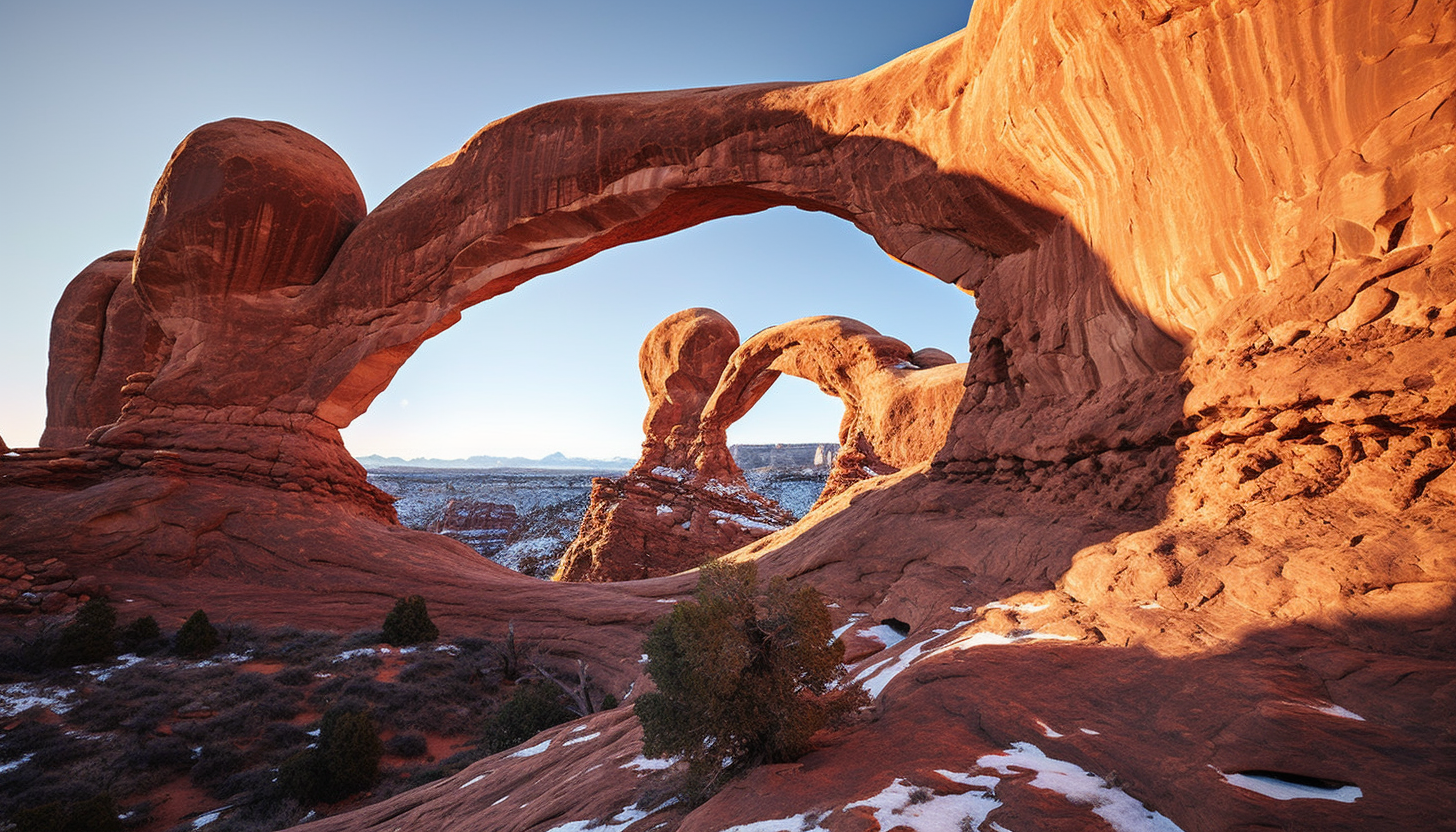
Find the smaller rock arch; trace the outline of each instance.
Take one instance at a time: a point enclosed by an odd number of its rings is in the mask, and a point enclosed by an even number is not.
[[[579,535],[565,553],[554,579],[572,581],[615,581],[672,574],[748,544],[793,522],[793,516],[750,487],[727,446],[727,428],[750,411],[783,372],[809,380],[845,404],[840,430],[841,450],[819,502],[826,501],[860,480],[930,460],[943,445],[962,390],[965,366],[938,349],[917,351],[857,320],[832,315],[806,318],[766,329],[740,345],[735,327],[718,312],[697,307],[670,315],[649,333],[639,353],[639,365],[649,400],[642,454],[637,464],[620,479],[596,478]]]

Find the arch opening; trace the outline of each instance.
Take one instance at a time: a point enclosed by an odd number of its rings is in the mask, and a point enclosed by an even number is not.
[[[829,215],[781,208],[757,214],[726,218],[647,242],[616,248],[466,310],[460,322],[423,344],[367,413],[341,432],[350,451],[374,471],[371,481],[399,497],[400,520],[411,527],[451,532],[507,565],[536,574],[547,574],[577,531],[591,477],[567,472],[534,480],[534,494],[508,494],[498,484],[518,474],[453,471],[405,475],[377,470],[390,463],[497,457],[477,460],[476,468],[500,464],[524,465],[552,454],[630,467],[642,442],[643,399],[636,352],[643,336],[664,314],[699,304],[724,310],[743,335],[827,310],[862,316],[917,342],[963,352],[976,307],[969,295],[887,257],[869,236]],[[733,429],[748,444],[812,441],[834,446],[843,412],[842,403],[800,378],[776,384],[764,408]],[[475,513],[490,520],[485,538],[450,526],[446,504],[456,499],[453,517],[470,513],[465,501],[515,504],[518,527],[537,523],[535,543],[513,534],[488,505]],[[806,495],[804,483],[786,484],[796,494],[792,513],[799,517],[821,492],[825,474],[822,470]],[[766,487],[768,497],[784,494],[785,488]],[[535,521],[552,514],[555,524]]]

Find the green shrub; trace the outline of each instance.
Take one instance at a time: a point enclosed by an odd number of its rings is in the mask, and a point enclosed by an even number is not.
[[[810,738],[833,718],[852,711],[866,700],[860,687],[846,687],[842,643],[832,637],[829,614],[817,591],[807,587],[792,591],[781,577],[760,588],[754,564],[711,564],[703,569],[693,600],[682,602],[654,626],[641,648],[658,691],[642,695],[633,708],[644,728],[643,753],[649,757],[681,756],[689,765],[682,795],[688,803],[704,799],[722,782],[760,764],[792,761],[810,750]]]
[[[119,808],[110,794],[102,793],[83,800],[54,802],[35,807],[18,809],[11,818],[14,825],[14,832],[111,832],[120,830],[124,827],[118,818]]]
[[[285,793],[303,803],[334,802],[371,787],[377,778],[383,747],[373,720],[367,712],[336,707],[324,713],[317,747],[296,754],[286,760],[279,772],[279,783]]]
[[[404,758],[415,758],[425,756],[428,752],[428,744],[426,738],[418,733],[402,733],[396,735],[386,742],[384,746],[386,751],[393,755]]]
[[[438,629],[430,619],[423,596],[411,595],[398,601],[391,611],[385,618],[383,625],[383,640],[392,645],[402,646],[434,641],[439,635]]]
[[[96,598],[85,603],[77,612],[73,621],[62,630],[53,654],[53,663],[64,666],[99,662],[116,655],[115,631],[116,613],[106,598]]]
[[[607,693],[602,700],[599,710],[603,711],[613,709],[617,707],[619,703],[614,694]]]
[[[175,642],[175,651],[180,655],[193,658],[204,657],[213,653],[221,643],[217,630],[213,627],[204,611],[199,609],[190,616],[179,630]]]
[[[570,720],[576,716],[561,702],[562,690],[553,683],[526,683],[519,684],[513,697],[503,705],[487,723],[482,740],[488,752],[492,754],[518,745],[543,730]]]
[[[133,621],[120,631],[118,642],[123,649],[143,655],[152,652],[162,645],[162,635],[159,625],[153,616],[148,615]]]

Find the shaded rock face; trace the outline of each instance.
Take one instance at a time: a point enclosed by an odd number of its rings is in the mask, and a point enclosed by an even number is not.
[[[943,796],[980,792],[997,800],[981,828],[1102,828],[1106,819],[990,759],[1025,743],[1111,783],[1187,830],[1432,828],[1452,817],[1450,712],[1456,689],[1456,491],[1452,471],[1456,405],[1456,106],[1456,36],[1445,4],[1351,0],[1183,3],[978,1],[966,30],[846,81],[613,96],[547,104],[493,124],[360,220],[323,270],[282,268],[279,282],[218,280],[213,254],[181,286],[173,254],[138,255],[135,292],[175,346],[152,377],[137,377],[116,421],[87,448],[26,453],[0,461],[0,540],[26,565],[54,557],[163,613],[203,606],[280,624],[372,626],[382,587],[442,596],[442,627],[572,633],[571,652],[624,682],[639,676],[636,647],[664,597],[686,593],[691,575],[611,585],[545,584],[506,573],[454,542],[389,525],[388,499],[365,487],[337,437],[424,339],[453,323],[461,309],[604,249],[722,216],[788,203],[850,219],[893,255],[977,295],[964,392],[933,462],[854,484],[793,528],[729,554],[825,592],[841,614],[908,624],[906,640],[867,656],[855,672],[878,690],[874,716],[795,765],[765,769],[668,825],[692,830],[784,817],[802,829],[811,811],[834,831],[871,828],[870,800],[903,778]],[[315,825],[314,829],[551,828],[616,812],[639,797],[635,727],[625,710],[596,717],[601,745],[555,743],[536,757],[492,757],[445,781]],[[1266,771],[1361,788],[1358,800],[1274,800],[1229,778]],[[259,161],[304,152],[277,137],[257,145]],[[334,193],[330,162],[315,182],[279,193]],[[260,197],[229,216],[241,229],[269,203]],[[230,122],[215,130],[265,139],[258,123]],[[266,376],[243,366],[259,354],[274,357]]]
[[[97,259],[72,280],[60,299],[52,319],[47,385],[47,423],[39,444],[43,447],[80,447],[94,429],[115,422],[120,415],[124,387],[132,375],[157,372],[171,345],[159,326],[144,312],[131,282],[135,251],[117,251]]]
[[[428,525],[426,530],[438,534],[446,534],[468,544],[485,556],[493,556],[503,549],[516,529],[520,519],[515,505],[465,499],[450,499],[444,506],[439,517]]]
[[[619,581],[674,574],[738,548],[792,523],[794,518],[771,500],[751,490],[728,450],[724,431],[705,438],[700,419],[739,341],[737,330],[718,312],[698,307],[670,315],[648,334],[639,353],[639,365],[649,403],[641,458],[628,473],[619,479],[595,478],[580,532],[563,555],[553,579],[560,581]]]

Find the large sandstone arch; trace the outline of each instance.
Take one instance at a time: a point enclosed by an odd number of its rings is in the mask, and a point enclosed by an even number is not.
[[[357,187],[343,162],[317,141],[281,124],[231,120],[199,129],[180,146],[157,188],[134,268],[137,294],[175,348],[153,378],[137,378],[119,424],[96,437],[100,446],[174,451],[191,470],[355,495],[378,507],[336,433],[364,410],[421,342],[457,321],[461,309],[613,245],[663,234],[712,218],[784,205],[833,213],[866,230],[892,255],[981,295],[983,314],[1028,291],[1025,263],[990,281],[997,263],[1055,244],[1058,258],[1083,265],[1077,280],[1047,288],[1066,298],[1058,318],[1096,310],[1097,343],[1063,344],[1054,370],[1034,379],[1047,397],[1127,388],[1174,406],[1165,385],[1141,382],[1173,371],[1182,350],[1152,320],[1134,311],[1109,285],[1106,267],[1052,209],[1003,188],[969,165],[936,158],[930,136],[944,127],[912,116],[955,108],[965,89],[948,83],[967,74],[964,37],[958,34],[859,78],[826,84],[770,85],[605,97],[546,104],[486,127],[458,153],[419,175],[361,221]]]

